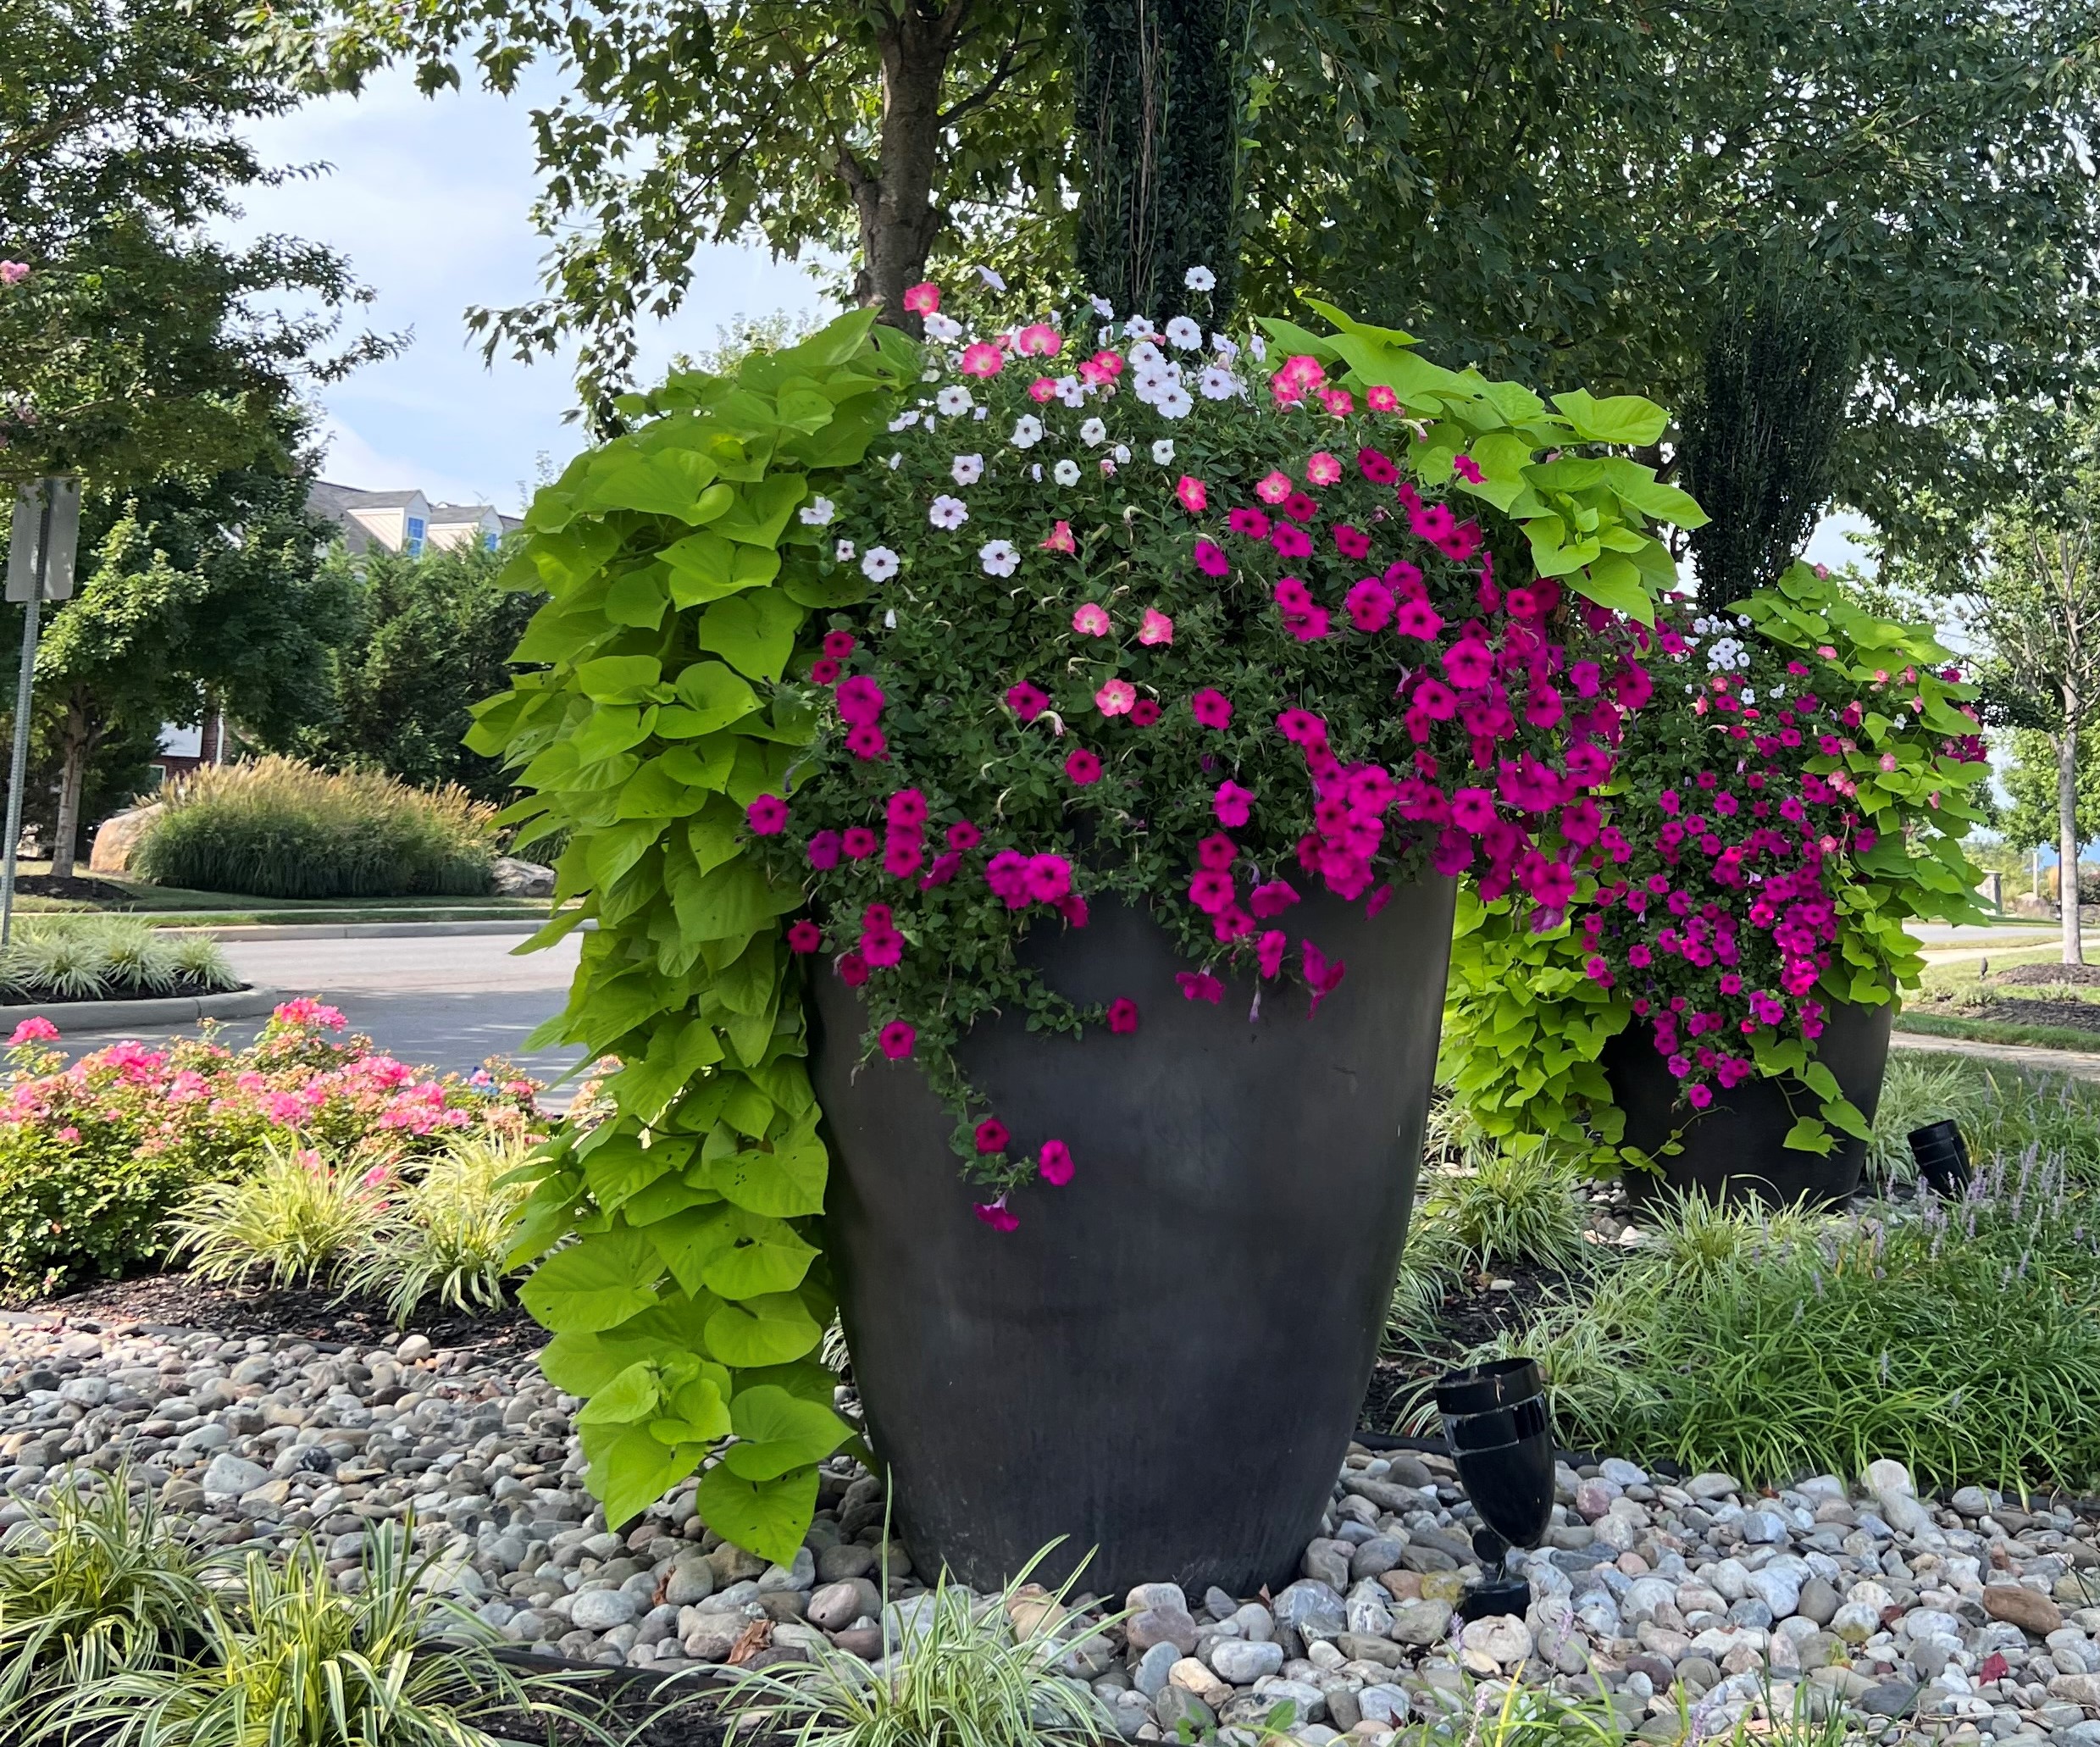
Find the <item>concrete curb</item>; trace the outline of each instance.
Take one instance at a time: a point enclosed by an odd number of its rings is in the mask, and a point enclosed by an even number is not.
[[[255,987],[199,996],[0,1006],[0,1026],[10,1029],[22,1020],[42,1016],[58,1026],[62,1033],[186,1023],[204,1018],[230,1019],[266,1015],[287,997],[280,990]]]
[[[404,937],[515,934],[527,936],[546,925],[546,918],[534,918],[359,923],[308,923],[210,925],[184,925],[159,930],[169,935],[210,939],[224,942],[334,939],[380,939]],[[595,926],[595,918],[582,924],[586,928]]]

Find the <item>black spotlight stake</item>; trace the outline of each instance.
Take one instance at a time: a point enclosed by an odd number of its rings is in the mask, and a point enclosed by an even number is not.
[[[1553,1447],[1543,1383],[1535,1361],[1512,1357],[1446,1373],[1433,1392],[1459,1478],[1481,1520],[1472,1542],[1488,1575],[1461,1600],[1459,1614],[1467,1621],[1504,1613],[1522,1616],[1530,1604],[1529,1584],[1504,1570],[1511,1547],[1537,1547],[1550,1521],[1553,1496]]]
[[[1963,1137],[1956,1123],[1949,1118],[1909,1132],[1907,1139],[1922,1181],[1928,1184],[1944,1199],[1957,1200],[1966,1195],[1972,1176],[1971,1164]]]

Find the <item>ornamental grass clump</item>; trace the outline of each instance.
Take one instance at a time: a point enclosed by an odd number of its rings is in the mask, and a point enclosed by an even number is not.
[[[471,744],[518,767],[517,845],[559,837],[562,909],[540,945],[591,920],[568,1010],[543,1033],[618,1058],[607,1121],[541,1151],[515,1255],[539,1263],[520,1296],[553,1334],[542,1367],[590,1406],[579,1417],[593,1489],[624,1519],[704,1462],[698,1507],[716,1530],[771,1559],[791,1558],[811,1516],[819,1461],[850,1436],[814,1356],[836,1306],[817,1242],[828,1164],[806,1065],[811,977],[858,990],[869,1058],[915,1064],[954,1115],[954,1145],[986,1227],[1009,1232],[1094,1166],[1058,1133],[1015,1133],[956,1065],[963,1034],[996,1010],[1143,1050],[1147,1018],[1130,995],[1075,1005],[1028,968],[1031,938],[1085,928],[1104,904],[1147,912],[1185,955],[1179,998],[1221,1003],[1228,969],[1261,988],[1255,1024],[1311,1023],[1350,969],[1322,921],[1350,905],[1374,917],[1422,878],[1463,876],[1554,917],[1576,894],[1573,854],[1649,679],[1630,629],[1676,573],[1652,522],[1697,523],[1698,507],[1626,452],[1662,436],[1664,411],[1637,397],[1554,397],[1428,363],[1405,336],[1316,305],[1327,333],[1272,319],[1230,337],[1087,308],[952,310],[933,284],[912,291],[925,346],[856,312],[800,344],[622,400],[627,429],[537,494],[507,580],[550,593],[517,654],[539,668],[479,709]]]
[[[291,758],[273,756],[250,763],[204,767],[173,783],[161,798],[163,811],[139,842],[131,865],[141,876],[163,885],[279,898],[313,899],[425,894],[470,896],[488,893],[496,849],[495,810],[455,785],[421,790],[377,771],[326,772]]]
[[[1646,655],[1657,696],[1631,724],[1613,785],[1596,805],[1597,836],[1578,857],[1584,880],[1563,928],[1527,904],[1462,903],[1445,1034],[1455,1088],[1486,1131],[1515,1145],[1602,1143],[1604,1162],[1654,1162],[1616,1145],[1624,1126],[1597,1061],[1606,1039],[1631,1025],[1665,1062],[1686,1122],[1746,1079],[1785,1076],[1803,1084],[1787,1146],[1828,1153],[1842,1134],[1866,1139],[1869,1127],[1816,1052],[1836,1005],[1882,1006],[1916,983],[1923,965],[1904,924],[1919,918],[1973,919],[1975,878],[1959,840],[1979,815],[1970,792],[1988,771],[1970,685],[1925,628],[1880,619],[1848,600],[1838,584],[1798,563],[1770,588],[1711,618],[1667,602]]]
[[[57,914],[20,918],[8,947],[0,950],[0,989],[15,1001],[122,999],[216,992],[241,986],[217,942],[201,937],[178,937],[130,916]]]

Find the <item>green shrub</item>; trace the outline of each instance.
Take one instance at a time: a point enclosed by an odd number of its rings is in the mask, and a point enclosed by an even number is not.
[[[392,1179],[388,1166],[368,1160],[346,1162],[327,1159],[319,1151],[265,1140],[263,1160],[255,1171],[235,1180],[203,1184],[189,1197],[169,1223],[176,1256],[187,1255],[189,1271],[213,1282],[236,1282],[264,1276],[272,1286],[312,1284],[364,1248],[380,1223]]]
[[[1458,1161],[1432,1170],[1422,1198],[1419,1217],[1427,1248],[1443,1248],[1462,1264],[1480,1269],[1514,1263],[1568,1271],[1585,1262],[1582,1212],[1575,1197],[1579,1179],[1571,1165],[1543,1147],[1521,1156],[1507,1155],[1489,1144],[1467,1145]]]
[[[144,877],[166,885],[282,898],[321,898],[420,894],[478,895],[489,891],[496,830],[494,810],[456,787],[422,791],[377,772],[327,773],[295,760],[274,757],[248,763],[202,768],[173,785],[163,797],[165,809],[137,846],[132,866]]]
[[[1535,1355],[1547,1374],[1558,1435],[1569,1445],[1670,1456],[1693,1469],[1722,1469],[1758,1484],[1811,1472],[1855,1472],[1879,1456],[1903,1460],[1924,1484],[2038,1483],[2086,1490],[2100,1477],[2100,1426],[2090,1409],[2100,1395],[2100,1201],[2064,1164],[2031,1151],[1983,1163],[1970,1201],[1874,1206],[1846,1217],[1715,1212],[1692,1203],[1603,1276],[1593,1295],[1557,1302],[1495,1349]]]
[[[16,1001],[119,999],[217,991],[241,986],[217,943],[203,937],[170,935],[128,915],[61,914],[21,918],[10,946],[0,953],[0,990]]]
[[[500,1306],[518,1212],[530,1184],[510,1181],[532,1151],[526,1138],[489,1134],[460,1140],[428,1162],[420,1176],[393,1194],[360,1251],[342,1275],[344,1291],[383,1297],[396,1320],[404,1323],[417,1306],[430,1295],[459,1310]]]

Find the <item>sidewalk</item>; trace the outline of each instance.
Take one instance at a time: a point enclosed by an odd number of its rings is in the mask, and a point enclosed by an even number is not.
[[[2052,1073],[2086,1080],[2100,1081],[2100,1053],[2045,1047],[2003,1044],[1909,1033],[1899,1029],[1892,1032],[1891,1041],[1894,1048],[1959,1055],[1992,1062],[2028,1073]]]

